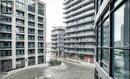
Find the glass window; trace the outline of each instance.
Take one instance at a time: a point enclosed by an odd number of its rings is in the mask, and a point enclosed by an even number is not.
[[[104,70],[108,73],[109,73],[109,63],[110,53],[109,49],[102,49],[102,58],[101,65]]]
[[[109,49],[102,49],[102,61],[106,63],[107,64],[109,64],[110,53],[108,52],[110,52]]]
[[[110,25],[109,27],[110,22],[109,18],[105,20],[102,25],[103,27],[103,35],[102,38],[103,36],[102,42],[103,46],[110,46]]]
[[[130,51],[128,50],[126,50],[114,49],[114,78],[117,79],[130,79]]]
[[[128,14],[127,8],[128,9],[124,4],[123,6],[122,6],[114,12],[114,24],[113,22],[114,26],[114,47],[128,47],[129,45],[129,39],[128,30],[129,32],[128,25],[128,16],[127,18]]]
[[[123,1],[124,0],[113,0],[115,1],[114,6],[115,7]]]
[[[35,0],[28,0],[28,11],[35,12]]]
[[[101,27],[99,27],[98,30],[98,46],[101,46]]]
[[[44,5],[43,5],[39,3],[38,4],[38,14],[43,15],[44,15]]]
[[[98,57],[97,55],[98,58],[97,59],[99,64],[100,64],[101,58],[101,50],[102,49],[98,48]]]

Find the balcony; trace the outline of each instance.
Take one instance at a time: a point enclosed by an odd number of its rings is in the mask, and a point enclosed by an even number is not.
[[[86,25],[88,24],[78,27],[80,28],[75,28],[69,29],[69,27],[67,31],[66,29],[66,33],[70,33],[83,31],[87,30],[90,31],[88,30],[93,30],[94,29],[94,25]]]
[[[65,0],[63,4],[66,5],[74,1],[75,0],[71,1],[73,0],[66,0],[66,2]]]
[[[16,38],[16,40],[20,40],[18,41],[23,40],[24,40],[24,35],[18,35],[17,33]]]
[[[44,49],[44,43],[39,42],[38,45],[38,49]]]
[[[66,19],[65,23],[73,21],[78,20],[82,18],[84,19],[83,17],[89,18],[94,16],[92,16],[92,13],[94,15],[94,10],[91,10],[84,13],[82,13],[78,15],[77,16],[71,17],[72,18]],[[89,17],[86,17],[86,16],[89,16]],[[91,16],[90,16],[91,15]]]
[[[11,56],[12,56],[12,54],[11,50],[0,50],[0,58],[3,58],[1,59],[6,58],[7,58]]]
[[[11,25],[12,23],[11,24],[12,20],[11,18],[3,18],[1,19],[0,20],[0,24],[6,24]]]
[[[12,46],[11,42],[0,41],[0,50],[7,50],[5,49],[9,50],[13,47]]]
[[[86,39],[74,40],[67,40],[64,42],[69,43],[75,43],[86,42],[84,43],[89,42],[96,42],[96,39],[86,38]]]
[[[11,41],[11,37],[12,39],[11,34],[1,33],[0,34],[0,40],[3,41],[1,40],[6,41],[8,41],[6,40]]]
[[[16,9],[21,11],[25,11],[25,4],[24,3],[16,2]]]
[[[24,12],[18,11],[16,11],[16,18],[22,19],[23,21],[24,17]]]
[[[34,30],[35,26],[35,23],[33,22],[28,21],[28,28],[33,28]]]
[[[64,7],[65,11],[66,9],[70,9],[72,5],[73,6],[77,4],[78,3],[82,1],[80,0],[75,0],[73,1]]]
[[[28,15],[28,20],[34,22],[35,22],[35,15],[29,14]]]
[[[80,48],[88,49],[86,48],[93,49],[95,48],[95,45],[67,45],[64,47],[69,48],[79,48],[82,49]]]
[[[86,5],[86,6],[79,9],[77,10],[76,8],[76,11],[74,11],[66,15],[65,18],[68,18],[72,16],[72,15],[76,15],[84,11],[86,12],[90,11],[89,10],[94,8],[94,4],[92,3],[93,4]]]
[[[33,42],[29,42],[28,44],[28,48],[31,49],[35,49],[35,43]]]
[[[0,25],[0,32],[5,33],[11,33],[11,26],[7,25]]]
[[[38,20],[38,24],[44,24],[44,21],[42,20]]]
[[[94,22],[94,17],[91,17],[87,18],[75,21],[75,22],[70,23],[65,27],[71,27],[76,25],[77,26],[78,25],[85,24],[89,23]]]
[[[16,25],[19,26],[24,26],[24,20],[16,19]]]
[[[38,28],[41,29],[42,28],[43,30],[44,26],[43,24],[38,24]]]
[[[35,41],[35,36],[28,35],[28,40],[31,41]]]
[[[38,36],[43,36],[44,34],[42,30],[38,30]]]
[[[38,36],[38,41],[44,41],[44,37],[42,36]]]
[[[42,49],[38,49],[38,54],[44,54],[44,50]]]
[[[31,35],[35,35],[35,29],[30,29],[29,27],[28,32],[28,34]]]
[[[24,57],[24,53],[25,55],[24,50],[18,50],[17,48],[16,53],[17,58],[22,57]]]
[[[78,10],[76,9],[82,6],[82,5],[86,5],[92,3],[94,1],[90,0],[87,0],[83,1],[76,5],[68,9],[65,10],[67,11],[63,12],[66,14],[72,11],[73,10]],[[76,0],[74,1],[78,1],[80,0]],[[64,7],[67,8],[69,6]],[[69,7],[71,5],[70,3]]]
[[[84,37],[91,36],[95,36],[95,33],[93,32],[88,32],[84,33],[80,33],[78,34],[74,33],[76,34],[66,35],[66,38],[70,38],[77,37]]]
[[[24,49],[24,42],[16,42],[16,48],[19,49]]]
[[[16,33],[19,34],[24,34],[24,28],[22,27],[16,27]]]

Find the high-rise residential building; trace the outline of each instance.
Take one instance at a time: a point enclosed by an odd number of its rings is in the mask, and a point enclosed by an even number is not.
[[[95,78],[98,79],[130,79],[130,0],[95,0],[95,22],[96,40],[96,50],[95,67],[96,67],[95,74]]]
[[[65,29],[61,26],[57,27],[53,27],[51,38],[52,39],[51,50],[54,55],[59,56],[64,56],[64,39]]]
[[[5,72],[9,71],[13,69],[22,68],[28,66],[44,63],[45,57],[44,58],[45,51],[46,33],[46,12],[45,14],[46,8],[45,10],[46,5],[45,3],[39,0],[0,0],[0,71]]]
[[[66,26],[65,39],[66,40],[65,43],[65,50],[66,56],[83,59],[89,62],[93,62],[94,50],[96,39],[95,41],[94,25],[94,0],[64,0],[64,4],[63,2],[64,7],[64,11],[65,17],[64,16]]]

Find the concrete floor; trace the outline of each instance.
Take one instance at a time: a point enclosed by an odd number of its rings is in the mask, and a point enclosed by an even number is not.
[[[8,79],[94,79],[94,65],[92,64],[84,65],[77,63],[73,63],[68,61],[66,62],[62,62],[65,63],[60,66],[53,67],[43,68],[38,68],[28,69],[12,75],[7,78]]]

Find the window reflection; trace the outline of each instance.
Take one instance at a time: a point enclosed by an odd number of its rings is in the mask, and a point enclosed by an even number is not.
[[[101,46],[101,27],[99,27],[98,30],[98,46]]]
[[[110,42],[110,31],[109,22],[110,24],[109,18],[104,22],[103,23],[103,46],[109,46]]]
[[[130,77],[130,54],[129,50],[126,50],[114,49],[114,75],[115,79],[129,79]]]
[[[35,12],[35,0],[28,0],[28,11]]]
[[[129,14],[125,11],[127,11],[125,6],[124,5],[116,11],[114,13],[114,46],[117,47],[128,47],[129,43],[128,45],[128,38],[129,40],[128,36],[129,38],[128,33],[128,27],[127,22],[128,22],[126,18],[128,17],[125,18],[124,13],[125,15]]]

